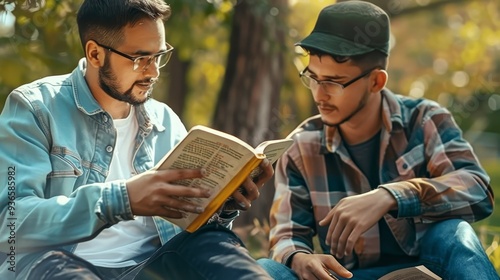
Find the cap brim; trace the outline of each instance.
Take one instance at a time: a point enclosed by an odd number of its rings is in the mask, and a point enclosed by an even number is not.
[[[355,43],[339,37],[319,32],[313,32],[308,36],[301,41],[295,44],[297,46],[319,50],[332,55],[347,56],[351,56],[363,54],[370,52],[377,49],[369,47],[365,45]]]

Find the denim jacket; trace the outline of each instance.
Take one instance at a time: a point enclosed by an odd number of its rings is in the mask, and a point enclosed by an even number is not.
[[[125,180],[106,182],[115,143],[116,135],[111,116],[101,108],[91,93],[84,77],[86,62],[84,58],[71,74],[44,78],[15,89],[8,97],[0,119],[0,219],[2,226],[0,233],[0,258],[8,256],[0,267],[0,279],[13,279],[15,269],[18,278],[22,278],[33,259],[50,249],[61,248],[72,251],[79,242],[93,238],[103,229],[124,220],[129,220],[133,217],[125,184]],[[134,174],[141,173],[153,167],[187,132],[176,113],[163,103],[151,99],[135,109],[139,127],[135,140],[133,167]],[[158,217],[153,217],[162,245],[182,230],[178,227]],[[230,218],[225,225],[230,227]]]

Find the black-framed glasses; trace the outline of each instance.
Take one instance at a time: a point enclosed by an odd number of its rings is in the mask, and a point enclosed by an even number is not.
[[[300,72],[300,77],[303,84],[308,88],[315,91],[320,86],[322,87],[323,91],[329,95],[339,95],[343,93],[344,89],[358,80],[366,76],[376,69],[378,69],[381,67],[374,67],[367,70],[363,72],[359,75],[347,82],[343,84],[329,80],[324,80],[320,81],[310,75],[308,68],[307,66],[303,71]]]
[[[168,62],[171,56],[172,52],[174,48],[169,44],[165,42],[168,49],[151,55],[135,56],[131,56],[108,46],[101,44],[94,40],[98,46],[99,46],[119,55],[132,61],[133,63],[133,70],[137,72],[141,72],[146,71],[153,61],[154,61],[157,68],[161,68],[165,66]]]

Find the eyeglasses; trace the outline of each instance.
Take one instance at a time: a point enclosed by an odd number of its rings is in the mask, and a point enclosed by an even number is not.
[[[94,40],[98,46],[102,47],[110,51],[130,60],[133,62],[133,70],[137,72],[142,72],[146,71],[153,61],[154,61],[157,68],[161,68],[165,66],[168,62],[171,56],[172,52],[174,48],[170,44],[166,43],[167,49],[168,50],[162,51],[152,55],[136,56],[131,56],[105,45],[100,44]]]
[[[303,71],[299,73],[302,82],[306,87],[314,91],[316,91],[320,85],[323,91],[329,95],[341,95],[346,87],[352,84],[358,80],[366,76],[374,70],[381,67],[374,67],[361,73],[360,75],[347,82],[343,84],[335,82],[331,80],[326,80],[320,81],[315,78],[310,76],[310,73],[307,66]]]

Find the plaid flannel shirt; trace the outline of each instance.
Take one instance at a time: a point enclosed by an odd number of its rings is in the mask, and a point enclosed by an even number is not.
[[[460,218],[472,222],[485,218],[493,212],[494,202],[488,176],[481,166],[468,142],[463,139],[461,131],[448,110],[429,100],[404,97],[384,89],[381,93],[383,97],[383,127],[381,133],[379,171],[380,187],[388,190],[397,201],[398,210],[387,214],[384,217],[401,248],[409,256],[419,255],[419,239],[424,234],[429,223],[450,218]],[[288,265],[291,255],[297,252],[314,253],[313,236],[318,235],[322,253],[329,254],[330,248],[324,243],[328,228],[317,225],[342,198],[367,192],[371,190],[368,180],[354,163],[342,142],[341,135],[334,127],[325,126],[318,115],[305,120],[290,136],[295,140],[294,144],[278,162],[275,177],[276,191],[270,217],[271,229],[270,236],[271,258]],[[338,261],[349,269],[357,263],[359,267],[365,267],[376,262],[380,256],[380,245],[378,223],[360,237],[354,248],[354,254]]]

